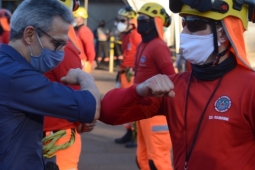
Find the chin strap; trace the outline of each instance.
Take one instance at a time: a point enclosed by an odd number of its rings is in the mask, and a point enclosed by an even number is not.
[[[230,42],[227,48],[223,51],[219,53],[218,48],[218,42],[217,35],[216,22],[212,20],[210,23],[211,28],[213,33],[214,41],[214,52],[213,52],[215,55],[216,56],[214,61],[212,65],[215,66],[219,63],[220,56],[221,57],[223,56],[229,51],[230,45],[231,47]]]
[[[221,53],[217,53],[215,59],[213,63],[213,66],[216,66],[219,62],[220,57],[224,56],[229,50],[230,46],[231,46],[229,42],[229,44],[228,47],[223,51]]]

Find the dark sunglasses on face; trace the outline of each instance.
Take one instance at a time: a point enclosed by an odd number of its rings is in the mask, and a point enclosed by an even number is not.
[[[182,20],[182,27],[185,27],[185,25],[190,32],[194,32],[201,31],[207,29],[207,25],[209,24],[209,21],[201,18],[195,17],[183,17]]]
[[[60,41],[59,41],[54,38],[39,28],[36,28],[44,34],[51,38],[53,41],[53,43],[55,47],[54,51],[58,51],[62,49],[67,43],[68,42]]]
[[[149,22],[150,20],[151,19],[144,16],[139,16],[137,19],[138,21],[143,22]]]
[[[124,23],[128,20],[124,19],[118,19],[118,22],[120,22]]]

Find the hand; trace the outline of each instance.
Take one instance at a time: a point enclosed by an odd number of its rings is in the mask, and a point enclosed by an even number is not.
[[[96,101],[96,107],[94,120],[96,120],[98,119],[100,115],[101,101],[101,97],[100,92],[95,84],[93,76],[85,72],[78,68],[74,69],[70,69],[66,76],[61,78],[61,80],[63,83],[76,85],[80,85],[80,89],[83,90],[88,90],[94,97]]]
[[[83,123],[76,127],[76,129],[78,133],[89,132],[93,130],[95,126],[97,121],[95,120],[91,123]]]
[[[175,96],[174,90],[173,92],[174,86],[172,82],[169,78],[168,76],[159,74],[154,76],[142,83],[136,86],[136,90],[139,95],[142,96],[149,96],[160,97],[164,96],[173,97]]]
[[[86,81],[90,82],[94,82],[94,78],[89,74],[83,71],[79,68],[75,68],[77,69],[70,69],[67,74],[66,76],[61,78],[61,81],[66,84],[79,85],[80,85],[81,79],[82,77],[82,79],[86,79]]]

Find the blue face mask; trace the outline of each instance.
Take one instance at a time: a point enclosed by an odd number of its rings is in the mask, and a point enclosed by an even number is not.
[[[44,73],[49,71],[56,67],[63,59],[64,57],[64,51],[55,51],[44,48],[42,46],[40,39],[37,34],[36,34],[41,47],[42,47],[42,51],[40,55],[38,56],[33,56],[31,49],[31,48],[29,45],[28,47],[30,51],[30,63],[36,71],[41,72],[39,73]]]

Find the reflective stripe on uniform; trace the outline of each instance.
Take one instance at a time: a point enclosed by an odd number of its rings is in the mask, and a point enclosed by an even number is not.
[[[168,126],[166,125],[155,125],[157,126],[152,126],[152,132],[157,132],[168,131]]]

